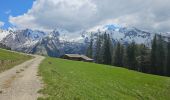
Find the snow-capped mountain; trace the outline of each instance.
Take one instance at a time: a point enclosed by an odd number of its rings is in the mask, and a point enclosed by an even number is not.
[[[39,31],[33,31],[29,29],[24,29],[26,30],[20,30],[12,31],[10,30],[8,35],[1,40],[1,42],[9,47],[11,47],[12,50],[16,50],[21,51],[23,50],[23,48],[30,47],[31,47],[38,43],[41,39],[47,35],[45,32]],[[24,52],[28,52],[26,49],[26,51],[24,50]]]
[[[10,34],[11,31],[5,30],[0,30],[0,40],[1,42],[3,38],[4,38],[9,34]]]
[[[60,32],[62,31],[53,30],[55,31],[50,32],[47,36],[41,39],[32,49],[29,53],[43,54],[45,55],[54,56],[58,57],[66,53],[77,53],[84,54],[85,52],[86,46],[88,46],[83,43],[80,43],[72,41],[68,40],[70,41],[65,40],[61,39],[63,40],[60,40]],[[61,34],[63,34],[62,32]]]
[[[0,43],[2,43],[9,47],[13,50],[29,53],[33,53],[46,55],[53,56],[60,56],[65,53],[75,53],[84,54],[89,43],[91,34],[94,36],[94,40],[96,35],[98,34],[102,34],[106,33],[110,35],[113,42],[114,43],[118,42],[118,41],[126,45],[127,44],[133,41],[134,41],[139,44],[144,44],[148,46],[151,46],[151,42],[155,34],[155,33],[148,32],[140,30],[136,28],[120,27],[122,26],[112,24],[111,25],[107,25],[101,26],[92,30],[85,31],[73,33],[69,33],[69,32],[63,29],[59,28],[56,29],[51,32],[46,32],[35,30],[28,29],[22,30],[1,30],[0,33]],[[165,40],[169,40],[170,39],[169,34],[164,34],[162,33]]]
[[[148,46],[152,45],[151,44],[151,41],[153,38],[155,34],[156,33],[153,33],[145,31],[140,30],[134,27],[130,28],[126,27],[122,27],[118,25],[104,25],[106,26],[101,26],[95,29],[96,30],[92,29],[93,31],[90,30],[88,33],[96,34],[100,34],[98,33],[102,34],[106,33],[110,35],[112,38],[113,42],[117,42],[118,41],[124,44],[130,43],[130,42],[134,41],[138,44],[144,44]]]
[[[5,31],[8,32],[6,34],[8,35],[4,36],[0,42],[6,45],[12,49],[13,50],[29,53],[33,53],[46,55],[53,56],[60,56],[65,53],[79,53],[84,54],[87,45],[86,45],[83,43],[75,42],[73,38],[72,40],[67,34],[69,34],[67,31],[59,29],[55,29],[54,31],[48,33],[46,32],[34,30],[28,29],[24,29],[26,30],[21,30],[9,31]],[[68,36],[67,37],[67,38],[64,37]],[[4,32],[3,34],[5,34]],[[75,38],[77,38],[76,36]]]

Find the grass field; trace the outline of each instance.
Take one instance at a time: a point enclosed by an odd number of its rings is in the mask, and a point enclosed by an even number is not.
[[[1,49],[0,50],[0,72],[4,71],[13,67],[14,66],[19,64],[27,60],[32,58],[33,57],[21,54],[8,51]]]
[[[43,78],[43,80],[45,84],[45,88],[39,91],[39,92],[44,94],[46,96],[43,98],[39,98],[39,100],[94,100],[169,100],[170,98],[170,78],[146,74],[128,70],[126,69],[115,67],[90,63],[81,62],[64,60],[60,59],[50,58],[46,58],[42,64],[40,66],[40,74]]]

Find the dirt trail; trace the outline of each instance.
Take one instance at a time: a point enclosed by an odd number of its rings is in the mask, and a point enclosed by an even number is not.
[[[35,58],[25,62],[24,63],[14,67],[15,68],[13,68],[2,73],[0,73],[0,100],[36,100],[39,95],[37,92],[42,86],[40,79],[38,76],[38,67],[41,62],[44,58],[45,57],[35,55]]]

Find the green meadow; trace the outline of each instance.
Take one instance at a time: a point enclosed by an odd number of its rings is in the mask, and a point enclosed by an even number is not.
[[[20,64],[26,61],[27,60],[31,59],[32,57],[27,55],[19,54],[21,53],[11,52],[6,50],[0,49],[0,72],[4,71],[13,67],[16,65]]]
[[[169,77],[165,77],[147,74],[142,73],[122,68],[92,63],[73,61],[66,60],[53,58],[46,58],[42,63],[39,68],[39,73],[42,77],[44,82],[44,88],[38,92],[44,94],[44,97],[40,97],[39,100],[169,100],[170,98],[170,79]]]

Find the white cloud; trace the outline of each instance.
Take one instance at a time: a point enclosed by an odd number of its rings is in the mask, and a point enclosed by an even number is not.
[[[138,27],[142,29],[158,31],[170,31],[170,22],[169,24],[170,18],[170,5],[169,7],[170,1],[168,0],[146,0],[148,1],[140,0],[86,0],[36,0],[33,5],[31,9],[27,10],[29,11],[24,14],[19,16],[11,16],[9,17],[9,21],[14,25],[20,28],[24,28],[43,29],[49,30],[58,27],[64,28],[71,32],[78,31],[84,29],[88,29],[92,27],[96,26],[100,24],[113,23],[115,23],[128,26],[133,26]]]
[[[95,21],[90,21],[89,19],[94,18],[96,15],[96,6],[88,0],[56,0],[38,0],[34,2],[32,9],[31,8],[28,12],[23,15],[15,17],[11,16],[10,17],[9,19],[12,24],[18,26],[18,27],[31,28],[40,28],[49,29],[53,29],[59,26],[65,28],[70,31],[74,31],[83,28],[87,28],[89,24],[90,23]]]
[[[3,27],[5,23],[1,21],[0,22],[0,27]]]

